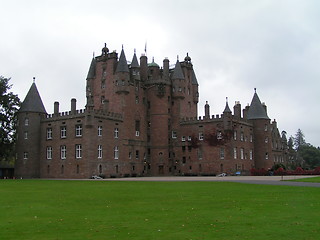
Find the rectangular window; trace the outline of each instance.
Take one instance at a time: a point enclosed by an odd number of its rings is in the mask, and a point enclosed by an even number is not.
[[[240,157],[243,161],[244,157],[244,149],[242,147],[240,150]]]
[[[114,149],[114,159],[119,159],[119,150],[118,146],[115,146]]]
[[[253,142],[253,136],[254,135],[250,134],[250,142]]]
[[[203,140],[204,136],[203,137],[203,132],[199,132],[199,140]]]
[[[181,139],[182,142],[185,142],[186,140],[185,136],[182,136]]]
[[[76,125],[76,137],[81,137],[82,135],[82,125]]]
[[[119,129],[118,128],[114,128],[114,138],[118,138],[119,136]]]
[[[233,138],[235,140],[237,140],[237,131],[234,131]]]
[[[28,139],[28,132],[26,130],[24,133],[24,139]]]
[[[132,152],[129,152],[129,159],[133,158],[132,157]]]
[[[175,138],[173,139],[177,138],[177,132],[176,131],[172,131],[172,138]]]
[[[52,159],[52,148],[53,147],[49,146],[47,148],[47,159]]]
[[[136,150],[136,154],[135,158],[138,159],[139,159],[139,150]]]
[[[28,152],[24,152],[23,157],[23,159],[28,159]]]
[[[225,151],[224,148],[220,148],[220,159],[224,159],[225,155]]]
[[[268,153],[265,154],[265,159],[268,160],[269,158]]]
[[[66,159],[66,145],[62,145],[61,147],[60,145],[60,155],[61,159]]]
[[[82,145],[81,144],[77,144],[76,146],[75,144],[76,158],[78,159],[82,158]]]
[[[249,152],[249,156],[250,160],[253,160],[253,151],[251,149]]]
[[[47,128],[47,139],[52,139],[52,128]]]
[[[98,126],[98,136],[102,136],[102,126]]]
[[[102,157],[102,145],[98,145],[98,158],[101,159]]]
[[[66,138],[66,130],[67,132],[66,126],[62,126],[60,129],[60,134],[61,138]]]
[[[240,141],[244,141],[244,133],[242,131],[240,134]]]
[[[222,137],[222,132],[220,130],[217,134],[217,139],[220,140],[224,137]]]
[[[237,159],[237,148],[234,148],[234,159]]]
[[[188,136],[188,141],[191,141],[192,140],[191,136]]]
[[[26,125],[24,126],[29,126],[29,118],[25,118],[24,124]]]

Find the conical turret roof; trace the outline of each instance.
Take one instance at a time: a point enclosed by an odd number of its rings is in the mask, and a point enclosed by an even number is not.
[[[127,62],[125,55],[124,50],[122,49],[118,63],[117,67],[116,72],[129,72],[129,70]]]
[[[136,54],[137,53],[134,53],[133,58],[131,64],[131,68],[139,68],[140,66],[137,59]]]
[[[178,59],[175,65],[174,71],[172,77],[172,79],[184,79],[184,75],[182,70],[180,62],[179,63]]]
[[[19,112],[29,112],[46,113],[46,111],[35,83],[33,83],[30,88],[25,98],[20,107]]]
[[[226,101],[226,105],[224,110],[223,113],[232,113],[232,112],[229,107],[228,102],[229,101]]]
[[[92,59],[89,70],[87,75],[87,79],[93,79],[95,77],[96,67],[96,62],[95,58],[92,58]]]
[[[248,117],[246,117],[250,120],[257,119],[269,119],[269,118],[265,109],[261,103],[261,102],[256,92],[255,92],[251,103],[248,112]]]

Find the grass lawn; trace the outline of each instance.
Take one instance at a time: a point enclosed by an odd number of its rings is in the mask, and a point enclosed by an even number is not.
[[[291,180],[290,181],[305,182],[311,182],[320,183],[320,177],[309,177],[311,178],[306,178]]]
[[[283,186],[256,185],[226,182],[125,182],[91,181],[16,180],[0,180],[0,239],[42,239],[50,240],[71,239],[108,239],[171,240],[229,239],[291,239],[319,239],[320,227],[320,188]]]

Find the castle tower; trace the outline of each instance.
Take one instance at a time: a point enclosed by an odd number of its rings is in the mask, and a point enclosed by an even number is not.
[[[253,126],[254,148],[254,156],[255,168],[262,168],[266,169],[271,168],[273,164],[272,155],[271,131],[270,119],[267,115],[266,109],[261,102],[257,94],[255,88],[255,92],[251,103],[247,113],[247,119],[252,122]]]
[[[17,157],[15,165],[15,176],[18,178],[36,178],[40,177],[40,148],[41,128],[40,123],[42,118],[46,115],[46,111],[36,86],[35,82],[33,82],[19,110],[18,115],[18,124],[17,131],[18,135],[17,142]],[[48,132],[47,134],[53,134]]]

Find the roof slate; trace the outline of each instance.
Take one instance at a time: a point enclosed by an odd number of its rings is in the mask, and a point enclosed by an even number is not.
[[[232,113],[232,112],[229,107],[228,102],[226,102],[226,105],[224,110],[223,113]]]
[[[20,107],[19,112],[32,112],[43,113],[47,113],[44,106],[39,93],[38,91],[35,83],[33,83],[30,88],[25,98]]]
[[[125,55],[124,50],[122,49],[118,63],[117,67],[116,72],[129,72],[129,70],[127,62]]]
[[[139,68],[140,66],[137,59],[136,54],[137,53],[134,53],[133,58],[131,64],[131,68]]]
[[[248,112],[248,116],[247,118],[252,120],[255,119],[269,119],[269,118],[265,109],[261,103],[261,102],[256,92],[255,92],[251,103]]]
[[[192,80],[191,81],[193,85],[198,85],[198,82],[194,71],[192,68]]]
[[[179,63],[178,59],[175,65],[174,71],[172,77],[172,79],[184,79],[184,75],[182,70],[180,62]]]
[[[87,75],[87,79],[93,79],[95,77],[96,67],[96,61],[94,57],[91,62],[89,70]]]

